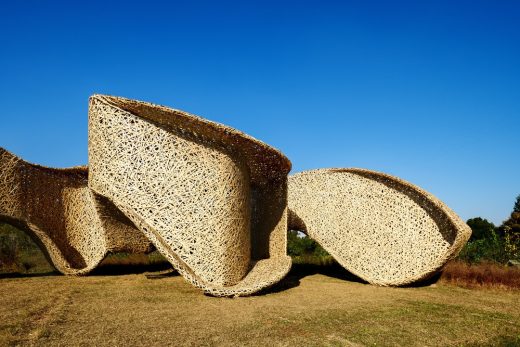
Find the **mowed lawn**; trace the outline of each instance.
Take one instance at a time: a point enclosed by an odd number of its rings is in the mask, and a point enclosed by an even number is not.
[[[511,346],[520,345],[520,290],[468,289],[442,284],[412,288],[382,288],[316,273],[303,276],[293,271],[282,284],[265,294],[251,297],[230,299],[205,296],[177,275],[163,276],[155,274],[99,275],[84,277],[68,277],[56,275],[28,277],[0,277],[0,345],[105,346],[143,345],[178,346],[394,346]]]

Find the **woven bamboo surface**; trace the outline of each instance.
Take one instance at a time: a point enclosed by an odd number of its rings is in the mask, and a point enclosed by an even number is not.
[[[389,175],[362,169],[323,169],[299,173],[289,178],[289,227],[304,231],[319,243],[344,267],[349,271],[370,283],[384,286],[403,285],[426,279],[441,269],[446,262],[456,256],[471,235],[471,229],[450,209],[446,205],[429,193],[403,180]]]
[[[77,167],[65,169],[50,168],[26,162],[4,149],[0,147],[0,220],[10,223],[21,228],[31,235],[40,246],[57,270],[65,274],[85,274],[95,268],[108,252],[126,251],[136,253],[150,252],[154,247],[130,222],[127,218],[120,214],[113,213],[111,206],[105,199],[96,196],[88,187],[88,171],[86,167]]]
[[[181,111],[143,102],[116,97],[97,95],[90,98],[89,115],[89,187],[98,194],[107,198],[134,223],[185,278],[208,293],[219,296],[234,296],[251,294],[277,282],[289,271],[291,261],[286,252],[287,208],[287,174],[290,169],[290,161],[278,151],[240,132]]]
[[[396,177],[364,169],[324,169],[305,172],[287,177],[292,164],[281,152],[237,130],[179,110],[144,102],[105,95],[93,95],[89,101],[89,168],[53,169],[29,163],[0,148],[0,219],[24,229],[39,243],[58,270],[65,274],[85,274],[97,266],[107,253],[120,251],[143,253],[157,248],[189,282],[214,296],[239,296],[253,294],[278,282],[288,273],[292,262],[286,253],[287,227],[304,231],[316,240],[348,270],[371,283],[379,285],[404,285],[425,279],[441,269],[446,262],[456,256],[471,234],[469,227],[451,210],[434,196],[415,186]]]

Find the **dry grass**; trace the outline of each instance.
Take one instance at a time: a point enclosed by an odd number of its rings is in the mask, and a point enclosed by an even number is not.
[[[510,267],[494,263],[481,263],[473,265],[464,262],[454,261],[447,264],[441,276],[441,282],[471,288],[480,287],[487,288],[520,289],[520,267]]]
[[[87,345],[107,346],[111,345],[244,346],[270,345],[277,346],[356,346],[363,345],[398,346],[520,346],[520,292],[518,288],[520,271],[491,264],[475,266],[455,262],[449,264],[436,285],[414,288],[381,288],[361,283],[330,258],[298,257],[290,274],[284,281],[262,295],[247,298],[219,299],[205,296],[178,276],[163,270],[172,268],[157,252],[147,255],[114,254],[107,257],[90,277],[67,277],[57,275],[39,252],[25,252],[23,256],[23,274],[0,274],[0,346]]]
[[[226,299],[205,296],[177,275],[144,274],[78,277],[51,276],[8,278],[0,278],[0,345],[94,345],[98,346],[119,345],[231,346],[349,346],[367,345],[390,346],[457,346],[520,345],[520,291],[468,289],[447,285],[412,288],[385,288],[346,281],[341,272],[325,275],[311,267],[297,264],[284,282],[263,295],[244,298]]]

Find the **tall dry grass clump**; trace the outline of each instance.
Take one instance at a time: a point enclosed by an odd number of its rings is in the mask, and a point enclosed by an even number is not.
[[[479,287],[511,289],[520,289],[520,267],[506,266],[491,262],[484,262],[476,264],[470,264],[460,261],[452,261],[446,265],[440,279],[441,282],[448,283],[470,288]]]

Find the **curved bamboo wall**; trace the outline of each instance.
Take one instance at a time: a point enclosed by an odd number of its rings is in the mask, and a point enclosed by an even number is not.
[[[346,269],[370,283],[380,285],[403,285],[426,279],[441,268],[449,260],[456,256],[471,234],[471,230],[453,211],[432,195],[409,183],[392,176],[362,169],[325,169],[299,173],[289,178],[289,191],[290,227],[306,231],[308,235],[322,245]]]

